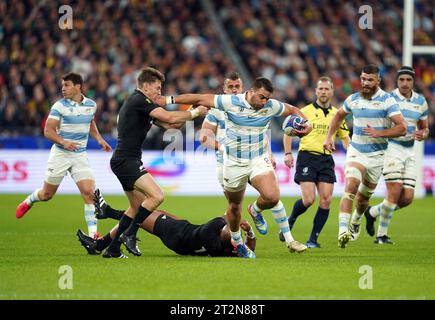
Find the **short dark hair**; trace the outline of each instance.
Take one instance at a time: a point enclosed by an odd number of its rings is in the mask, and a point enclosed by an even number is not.
[[[83,79],[81,75],[77,73],[70,72],[61,77],[63,81],[72,81],[74,85],[80,84],[82,88],[83,86]]]
[[[238,72],[234,71],[231,71],[226,74],[225,79],[236,80],[240,79],[240,76]]]
[[[377,74],[378,76],[380,75],[380,71],[378,67],[377,66],[373,64],[371,64],[364,66],[362,69],[362,73],[371,74]]]
[[[147,68],[142,69],[139,74],[137,80],[138,86],[140,87],[145,83],[154,83],[155,81],[159,81],[164,84],[165,79],[164,75],[161,72],[154,68],[150,67],[145,67]]]
[[[274,89],[272,84],[270,80],[264,77],[257,77],[255,80],[253,85],[252,88],[257,90],[258,89],[263,88],[268,91],[268,92],[273,93]]]

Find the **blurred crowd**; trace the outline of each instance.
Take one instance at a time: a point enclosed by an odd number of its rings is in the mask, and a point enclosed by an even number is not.
[[[260,74],[272,80],[276,89],[275,97],[302,107],[313,99],[313,87],[320,76],[326,75],[333,78],[335,89],[334,105],[340,106],[349,94],[358,90],[360,85],[359,75],[362,66],[371,63],[378,65],[381,71],[383,89],[389,91],[396,87],[396,71],[402,64],[403,1],[386,0],[370,3],[373,16],[372,23],[373,29],[360,29],[360,20],[367,22],[362,15],[367,11],[358,12],[361,6],[367,5],[367,1],[324,0],[287,1],[283,0],[265,1],[248,0],[235,2],[231,0],[215,0],[217,11],[233,41],[247,65],[251,74]],[[430,117],[431,137],[435,139],[435,55],[422,55],[415,57],[413,65],[416,72],[416,90],[424,95],[431,109]],[[414,28],[414,45],[435,46],[435,1],[416,1]]]
[[[96,120],[102,134],[116,137],[116,118],[123,101],[134,89],[137,72],[144,66],[152,66],[165,73],[164,95],[192,92],[220,92],[225,73],[236,68],[221,48],[218,39],[218,32],[213,27],[199,0],[121,1],[72,1],[68,3],[73,9],[73,28],[62,30],[59,26],[59,8],[64,2],[36,0],[17,1],[7,0],[0,3],[0,136],[42,135],[44,123],[52,104],[61,97],[60,87],[62,75],[69,71],[80,72],[85,80],[84,93],[98,104]],[[324,74],[333,78],[336,90],[334,103],[339,106],[348,94],[358,89],[360,68],[366,63],[375,63],[381,67],[383,79],[382,87],[388,91],[395,87],[395,71],[401,66],[403,15],[402,1],[388,0],[371,4],[373,15],[373,29],[360,29],[358,9],[364,1],[324,0],[287,1],[283,0],[265,1],[256,0],[244,1],[219,0],[212,2],[233,47],[241,57],[252,77],[265,76],[272,80],[276,88],[275,97],[301,107],[313,101],[315,80]],[[431,137],[435,139],[435,55],[416,56],[413,65],[417,74],[416,89],[424,94],[431,109],[430,115]],[[435,45],[435,1],[416,0],[414,44]],[[147,148],[161,148],[162,130],[153,129]]]

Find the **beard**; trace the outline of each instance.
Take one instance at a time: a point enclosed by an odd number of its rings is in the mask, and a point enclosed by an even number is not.
[[[365,99],[370,100],[374,94],[375,94],[377,90],[377,86],[376,86],[372,88],[364,88],[360,90],[360,92],[361,96]],[[364,89],[369,89],[368,91],[364,91]]]
[[[331,100],[327,97],[321,97],[318,99],[321,104],[327,107],[329,104],[329,100]]]

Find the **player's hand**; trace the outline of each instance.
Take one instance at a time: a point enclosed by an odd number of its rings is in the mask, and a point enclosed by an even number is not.
[[[161,107],[165,107],[166,105],[166,96],[163,96],[159,95],[157,96],[156,96],[152,99],[153,103]]]
[[[324,142],[323,147],[326,150],[330,152],[334,152],[336,150],[334,141],[330,138],[327,137]]]
[[[275,170],[276,168],[276,161],[273,155],[271,154],[270,153],[269,157],[272,165]]]
[[[288,168],[292,168],[294,165],[294,161],[293,156],[290,152],[289,154],[286,154],[284,158],[284,162],[285,164]]]
[[[368,136],[372,138],[377,138],[381,137],[378,130],[375,129],[369,125],[368,124],[366,128],[363,128],[363,132]]]
[[[208,112],[210,108],[200,105],[201,106],[196,107],[195,109],[199,111],[199,113],[200,111],[199,116],[205,116]]]
[[[99,146],[100,144],[101,149],[107,152],[111,152],[112,150],[111,146],[103,139],[102,139],[98,141]]]
[[[79,144],[75,142],[66,140],[62,144],[63,148],[70,151],[75,151],[79,149]]]
[[[293,129],[293,134],[294,134],[300,137],[304,136],[308,134],[312,131],[313,128],[311,124],[307,121],[304,123],[300,125],[304,128],[300,130]]]
[[[240,222],[240,226],[243,231],[248,232],[250,229],[251,231],[251,227],[250,225],[246,220],[242,219]]]
[[[416,130],[413,134],[414,139],[418,141],[422,141],[426,139],[428,136],[429,129],[422,129],[420,130]]]

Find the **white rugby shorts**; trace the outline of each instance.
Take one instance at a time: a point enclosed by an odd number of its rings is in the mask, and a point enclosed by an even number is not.
[[[384,163],[383,173],[385,182],[399,183],[403,183],[403,188],[410,188],[414,189],[416,184],[416,176],[415,155],[412,148],[406,148],[394,143],[390,142],[385,156]]]
[[[345,171],[346,178],[347,176],[346,171],[347,173],[348,164],[351,162],[355,162],[361,164],[366,170],[365,174],[361,177],[369,182],[374,184],[378,183],[381,176],[384,164],[384,153],[378,154],[368,154],[359,152],[355,148],[350,145],[348,149],[346,154]]]
[[[251,180],[256,176],[262,174],[275,171],[270,160],[267,154],[262,156],[255,158],[247,162],[241,163],[228,157],[224,159],[223,174],[223,181],[224,189],[230,192],[236,192],[241,190],[245,188],[247,183],[248,183],[248,179]]]
[[[89,162],[86,151],[78,153],[62,150],[54,145],[53,145],[51,149],[47,164],[45,179],[46,182],[53,185],[59,185],[67,174],[68,171],[75,183],[81,180],[89,179],[90,180],[95,180]]]

